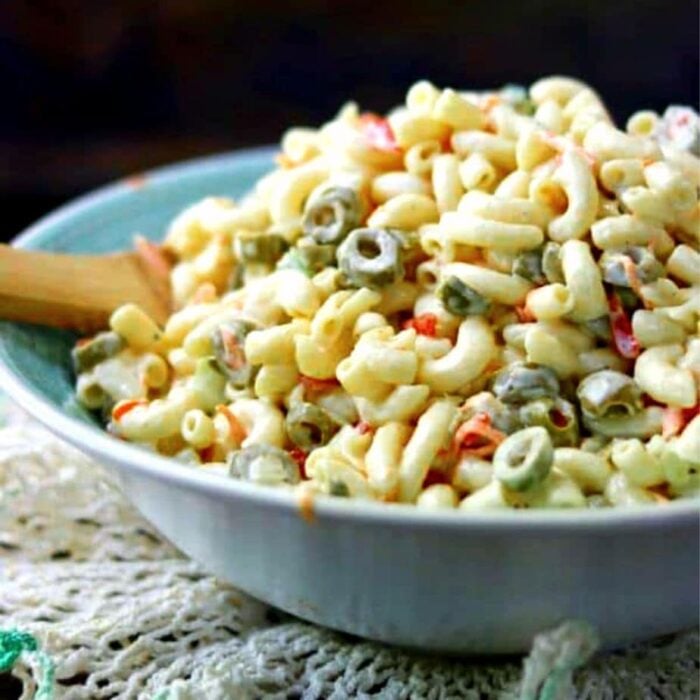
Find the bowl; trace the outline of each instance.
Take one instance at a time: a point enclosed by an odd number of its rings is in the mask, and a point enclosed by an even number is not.
[[[454,654],[499,654],[525,651],[536,633],[569,618],[585,619],[597,628],[606,647],[614,647],[698,624],[700,513],[698,502],[673,502],[663,506],[579,512],[522,511],[485,513],[427,512],[405,505],[388,505],[319,497],[307,514],[293,495],[205,473],[111,438],[75,401],[68,353],[75,338],[69,333],[36,326],[0,322],[0,378],[4,389],[23,407],[55,433],[117,472],[127,496],[166,537],[206,568],[258,598],[306,620],[360,636],[398,645]],[[240,197],[272,164],[271,149],[254,149],[177,165],[118,182],[81,198],[41,220],[16,240],[16,245],[55,251],[97,253],[128,248],[135,232],[158,238],[177,211],[207,194]]]

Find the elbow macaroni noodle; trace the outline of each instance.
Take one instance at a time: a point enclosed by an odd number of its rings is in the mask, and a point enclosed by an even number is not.
[[[132,303],[114,310],[107,331],[79,342],[73,353],[78,401],[103,417],[110,433],[198,467],[204,466],[261,484],[345,497],[415,504],[419,509],[465,512],[487,509],[622,506],[659,503],[700,494],[700,204],[700,117],[689,108],[636,112],[622,129],[615,126],[596,92],[577,79],[555,76],[539,80],[527,90],[514,85],[491,92],[462,92],[421,81],[409,88],[405,103],[385,117],[360,111],[352,102],[322,128],[292,128],[283,136],[277,165],[241,202],[210,196],[187,208],[169,224],[162,247],[170,261],[174,311],[163,329]]]

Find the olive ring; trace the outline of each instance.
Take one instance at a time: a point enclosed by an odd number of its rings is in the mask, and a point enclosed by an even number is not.
[[[351,283],[359,287],[379,288],[392,283],[403,276],[404,270],[401,255],[401,238],[391,230],[362,228],[354,230],[346,239],[338,250],[339,267]]]

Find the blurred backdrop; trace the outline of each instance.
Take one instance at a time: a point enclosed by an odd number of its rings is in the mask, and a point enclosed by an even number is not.
[[[11,0],[0,4],[0,80],[4,98],[0,113],[0,201],[4,214],[0,238],[6,239],[59,203],[103,182],[171,161],[276,140],[287,124],[316,124],[329,118],[346,98],[356,99],[367,109],[382,111],[399,101],[408,85],[423,76],[442,86],[487,88],[510,82],[528,83],[541,75],[557,72],[575,75],[596,85],[620,121],[640,106],[662,109],[670,102],[696,105],[698,101],[698,0],[517,0],[401,2],[321,0],[274,2],[263,0]]]

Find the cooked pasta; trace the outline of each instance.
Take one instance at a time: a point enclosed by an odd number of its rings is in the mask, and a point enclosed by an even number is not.
[[[421,81],[409,88],[405,102],[385,117],[347,106],[322,128],[292,128],[283,136],[277,165],[240,203],[211,196],[185,209],[169,226],[162,246],[171,260],[172,315],[162,329],[133,303],[114,310],[108,330],[78,342],[73,352],[77,400],[102,417],[110,433],[174,458],[187,453],[189,465],[262,485],[341,497],[413,504],[421,510],[467,512],[488,509],[618,507],[659,503],[700,493],[700,205],[700,117],[690,108],[672,107],[663,115],[641,110],[618,130],[596,92],[578,80],[554,75],[525,89],[514,86],[487,92],[462,92]]]

